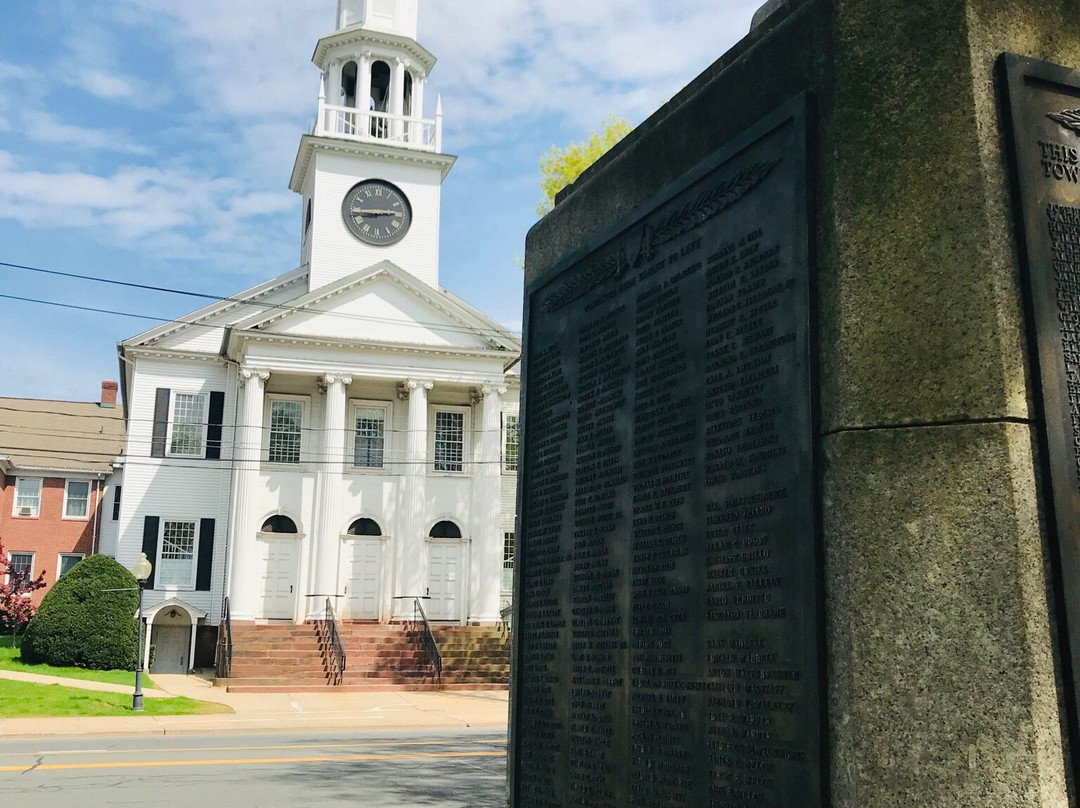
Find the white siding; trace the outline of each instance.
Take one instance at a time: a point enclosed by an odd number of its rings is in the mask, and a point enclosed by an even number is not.
[[[232,446],[236,388],[234,373],[221,362],[149,360],[140,359],[136,363],[129,400],[129,427],[116,556],[119,563],[130,569],[142,550],[145,516],[195,521],[215,519],[214,552],[210,592],[167,589],[146,591],[146,604],[151,606],[174,596],[208,614],[207,622],[218,623],[223,593],[231,491]],[[158,388],[189,392],[223,391],[225,396],[222,461],[149,457],[153,423],[155,395]]]

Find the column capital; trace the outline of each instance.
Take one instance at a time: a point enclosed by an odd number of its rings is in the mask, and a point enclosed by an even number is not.
[[[271,374],[268,370],[256,368],[242,367],[239,371],[239,381],[241,386],[245,386],[249,380],[255,379],[260,382],[264,383],[269,380]]]
[[[339,384],[346,386],[350,385],[353,380],[351,375],[336,373],[327,373],[320,376],[320,383],[322,386],[329,387]]]
[[[433,389],[434,383],[429,380],[409,379],[398,383],[398,396],[400,400],[407,400],[412,391],[422,389],[426,391]]]
[[[473,388],[470,392],[470,397],[473,404],[477,404],[484,399],[490,396],[502,396],[506,394],[508,389],[505,384],[497,383],[489,383]]]

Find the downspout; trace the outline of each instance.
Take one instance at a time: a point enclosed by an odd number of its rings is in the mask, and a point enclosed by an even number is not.
[[[91,555],[96,555],[99,541],[100,517],[100,512],[103,505],[101,498],[101,475],[94,481],[95,485],[95,491],[97,503],[94,512],[94,522],[92,534],[92,542]]]

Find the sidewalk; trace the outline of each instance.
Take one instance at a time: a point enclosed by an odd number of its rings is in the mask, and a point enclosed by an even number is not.
[[[196,675],[154,674],[158,690],[143,690],[146,698],[178,696],[228,705],[234,714],[195,716],[133,716],[89,718],[0,718],[0,738],[14,738],[83,735],[118,735],[319,730],[435,729],[480,727],[506,730],[508,713],[508,694],[504,691],[460,692],[409,692],[258,694],[231,694]],[[84,681],[0,671],[0,678],[63,686],[81,689],[130,693],[131,688]]]

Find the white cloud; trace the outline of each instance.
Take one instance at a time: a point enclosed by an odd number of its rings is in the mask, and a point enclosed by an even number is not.
[[[0,151],[0,217],[14,219],[26,227],[79,229],[107,244],[127,248],[136,245],[141,253],[158,257],[208,261],[216,267],[241,272],[266,272],[266,255],[288,255],[287,238],[268,246],[264,231],[253,232],[248,222],[257,216],[279,215],[296,202],[286,194],[246,193],[241,183],[233,179],[209,179],[182,171],[126,166],[107,177],[74,171],[41,172],[21,169],[11,155]]]
[[[31,140],[41,143],[69,145],[89,149],[100,149],[123,153],[140,154],[149,154],[148,149],[128,142],[123,135],[110,130],[95,129],[65,123],[50,113],[28,110],[23,112],[24,131]]]
[[[108,100],[130,98],[135,95],[136,90],[133,82],[121,76],[97,70],[87,70],[76,73],[79,84],[95,96]]]

